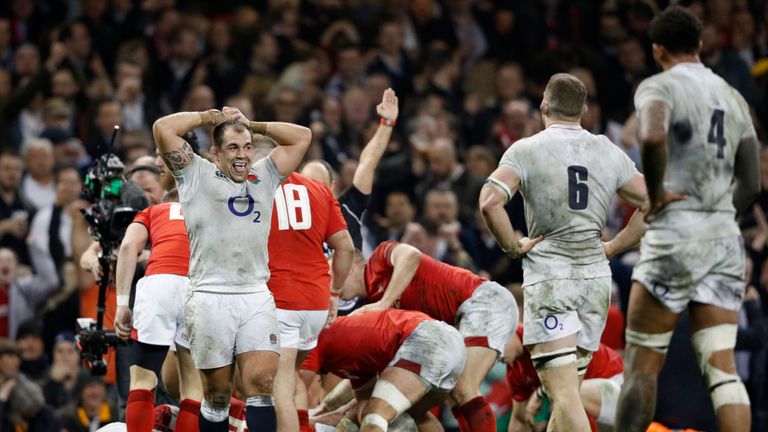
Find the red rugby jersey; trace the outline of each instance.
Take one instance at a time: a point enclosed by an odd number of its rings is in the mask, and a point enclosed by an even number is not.
[[[170,274],[188,277],[190,254],[189,240],[182,212],[181,204],[169,202],[153,205],[143,210],[136,215],[133,222],[143,224],[148,231],[151,250],[149,261],[145,272],[145,276],[157,274]]]
[[[332,373],[351,380],[353,388],[358,388],[385,369],[404,341],[421,322],[433,319],[421,312],[392,309],[368,312],[359,315],[338,317],[330,328],[324,329],[319,337],[317,346],[304,361],[300,368],[318,373]]]
[[[470,297],[476,288],[487,280],[476,275],[468,270],[448,265],[423,254],[420,263],[413,278],[394,306],[403,309],[421,311],[434,318],[450,324],[454,324],[459,306]],[[393,269],[391,258],[392,250],[400,243],[392,241],[387,241],[380,244],[374,251],[368,261],[365,270],[365,279],[367,294],[367,302],[372,303],[381,299],[392,277]]]
[[[326,310],[329,306],[330,276],[328,263],[323,250],[324,241],[337,232],[347,228],[338,203],[329,188],[324,184],[297,173],[292,173],[276,191],[268,246],[270,277],[267,285],[273,294],[277,308],[292,310]]]
[[[507,366],[507,379],[511,387],[512,395],[512,400],[520,402],[527,400],[536,389],[541,386],[538,376],[531,360],[529,349],[524,349],[523,355],[513,362],[512,366]],[[601,343],[597,352],[595,352],[585,374],[584,379],[605,378],[611,378],[623,372],[623,360],[619,353]],[[519,325],[517,329],[517,335],[522,341],[523,325]]]

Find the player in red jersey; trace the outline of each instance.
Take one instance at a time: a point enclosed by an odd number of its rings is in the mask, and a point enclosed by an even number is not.
[[[495,431],[495,417],[489,405],[479,391],[480,384],[512,335],[518,322],[518,308],[513,296],[508,290],[496,283],[480,277],[467,270],[451,266],[433,259],[412,246],[395,242],[384,242],[376,248],[366,264],[360,257],[356,258],[353,268],[342,291],[342,298],[347,299],[357,296],[366,297],[369,303],[353,313],[361,313],[393,307],[424,312],[431,317],[456,326],[464,339],[467,350],[467,364],[451,394],[452,411],[459,422],[462,432]]]
[[[523,326],[519,325],[515,334],[506,346],[504,360],[507,364],[507,379],[512,391],[512,412],[508,432],[530,431],[542,404],[543,391],[529,351],[522,345],[523,335]],[[608,426],[613,424],[619,395],[623,381],[623,360],[619,353],[601,343],[588,366],[580,390],[581,400],[590,419],[591,426],[596,430],[595,418],[598,423]]]
[[[119,250],[116,270],[117,302],[115,329],[118,336],[125,340],[132,338],[132,355],[130,371],[130,389],[126,411],[126,421],[129,432],[152,432],[154,399],[152,391],[157,386],[157,375],[160,371],[170,345],[175,343],[181,372],[181,399],[177,430],[197,431],[202,387],[200,377],[193,365],[184,331],[184,304],[188,290],[189,242],[180,203],[168,202],[151,206],[139,213],[127,229]],[[149,242],[151,253],[144,277],[137,283],[133,314],[129,306],[129,297],[138,257]]]
[[[300,363],[316,345],[318,335],[325,325],[333,321],[337,314],[340,289],[331,288],[331,275],[335,284],[341,286],[347,277],[353,259],[353,243],[337,202],[328,186],[301,174],[293,172],[276,190],[270,235],[268,244],[270,277],[268,286],[274,296],[280,333],[281,353],[274,388],[275,405],[279,431],[309,431],[306,390],[296,392],[296,385],[304,385],[296,377]],[[335,251],[331,274],[324,251],[325,242]],[[294,400],[299,394],[304,396]]]
[[[439,423],[427,410],[445,400],[455,384],[465,362],[465,352],[460,334],[456,329],[421,312],[392,309],[387,309],[338,318],[332,325],[321,333],[318,344],[302,365],[303,369],[317,373],[333,373],[350,380],[360,407],[361,432],[386,431],[389,424],[399,415],[407,411],[422,428],[439,427]]]

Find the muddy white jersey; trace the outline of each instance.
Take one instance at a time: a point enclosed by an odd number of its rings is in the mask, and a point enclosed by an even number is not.
[[[530,237],[544,236],[544,240],[535,246],[523,259],[524,286],[547,280],[562,279],[587,279],[611,275],[600,239],[601,232],[605,225],[611,200],[616,191],[638,174],[633,162],[605,136],[595,135],[575,125],[554,124],[534,136],[517,141],[505,152],[499,165],[513,170],[520,178],[519,190],[524,199],[526,222]]]
[[[270,156],[261,159],[252,166],[245,182],[237,183],[224,174],[212,163],[196,155],[185,168],[173,173],[176,180],[190,242],[190,259],[189,274],[191,290],[199,291],[238,293],[260,292],[268,290],[266,284],[270,274],[268,264],[268,241],[271,225],[274,194],[282,179],[274,162]]]
[[[741,139],[756,135],[748,107],[742,96],[721,78],[701,63],[681,63],[643,81],[635,94],[635,104],[637,111],[651,101],[659,101],[667,105],[672,112],[667,139],[668,162],[664,182],[665,188],[669,191],[687,195],[687,200],[673,203],[662,210],[649,226],[644,241],[656,244],[670,244],[693,239],[702,240],[726,237],[740,234],[735,219],[735,210],[733,206],[731,185],[733,179],[735,155]]]

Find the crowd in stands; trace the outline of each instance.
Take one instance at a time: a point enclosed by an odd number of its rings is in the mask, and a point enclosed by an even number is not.
[[[0,5],[0,335],[0,431],[87,431],[121,417],[115,374],[104,379],[90,376],[79,363],[74,335],[77,316],[96,316],[94,275],[99,267],[80,262],[89,242],[80,210],[87,205],[80,195],[86,170],[108,148],[114,124],[122,128],[113,148],[128,169],[156,153],[150,127],[158,117],[177,111],[202,111],[227,105],[237,107],[250,119],[296,123],[310,127],[314,138],[307,158],[326,160],[337,173],[335,187],[338,194],[350,185],[360,151],[379,125],[374,108],[386,88],[393,88],[400,101],[400,114],[390,146],[378,169],[371,202],[364,221],[364,255],[386,239],[407,242],[439,260],[469,269],[506,285],[520,296],[521,266],[504,255],[476,213],[480,188],[506,149],[543,128],[538,108],[546,82],[554,72],[571,72],[586,84],[589,94],[583,128],[607,136],[640,166],[632,93],[640,82],[657,71],[646,32],[653,15],[674,1],[656,0],[301,0],[78,0],[7,0]],[[704,23],[701,60],[735,87],[749,102],[759,136],[764,143],[768,97],[768,7],[759,0],[683,0]],[[768,148],[760,152],[764,191],[742,224],[750,267],[738,342],[738,369],[750,392],[756,430],[768,429],[768,308]],[[715,422],[699,415],[710,402],[704,389],[699,397],[674,397],[696,391],[674,368],[696,370],[683,319],[660,389],[658,416],[705,430]],[[637,251],[614,258],[616,312],[626,308],[632,266]],[[610,238],[630,217],[629,207],[615,201],[605,235]],[[162,192],[157,176],[141,171],[134,179],[148,195]],[[516,230],[525,231],[522,200],[519,195],[508,206]],[[201,128],[194,131],[202,151],[210,147],[210,130]],[[503,419],[505,405],[500,400],[497,415]]]

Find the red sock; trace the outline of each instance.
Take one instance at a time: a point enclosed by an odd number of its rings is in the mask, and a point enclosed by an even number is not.
[[[460,407],[462,414],[466,420],[470,430],[473,432],[496,432],[496,421],[495,416],[489,405],[483,396],[479,396],[467,402]]]
[[[152,432],[154,424],[154,396],[151,391],[142,389],[130,391],[128,396],[125,416],[128,431],[133,432]]]
[[[308,411],[305,409],[297,409],[298,418],[299,424],[299,432],[309,432],[310,430]]]
[[[236,398],[232,397],[230,401],[229,415],[230,415],[229,425],[230,431],[237,431],[240,426],[245,426],[246,420],[246,406],[244,402]]]
[[[199,432],[199,416],[201,404],[200,402],[189,399],[185,399],[180,402],[179,411],[175,425],[175,430],[188,432]]]
[[[471,430],[468,423],[464,416],[460,407],[457,405],[450,409],[454,417],[457,421],[461,432],[470,432]]]

